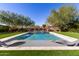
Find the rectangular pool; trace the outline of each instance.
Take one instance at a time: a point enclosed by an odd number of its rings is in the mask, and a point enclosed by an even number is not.
[[[16,39],[21,40],[21,39],[24,40],[59,40],[60,38],[47,32],[38,32],[34,33],[29,33],[16,37]]]
[[[23,35],[21,35],[17,37],[10,39],[8,42],[12,40],[24,40],[25,43],[20,43],[22,42],[11,45],[9,46],[54,46],[58,45],[59,47],[59,44],[52,42],[56,40],[60,40],[62,39],[58,37],[47,32],[37,32],[35,33],[27,33]]]

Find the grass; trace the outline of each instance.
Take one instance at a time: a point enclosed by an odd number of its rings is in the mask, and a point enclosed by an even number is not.
[[[60,34],[66,35],[71,37],[78,38],[79,40],[79,33],[73,32],[57,32]]]
[[[5,51],[1,50],[0,52],[0,56],[79,56],[79,50],[15,50],[13,51],[14,50],[7,51],[9,50]]]
[[[23,32],[8,32],[6,33],[0,33],[0,39],[3,38],[11,36],[22,33]]]

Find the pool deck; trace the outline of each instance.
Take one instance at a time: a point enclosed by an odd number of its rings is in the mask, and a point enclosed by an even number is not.
[[[15,37],[28,33],[26,32],[24,33],[23,33],[15,35],[8,37],[0,39],[0,41],[3,41],[8,40]]]
[[[41,47],[1,47],[0,50],[79,50],[79,47],[74,47],[76,46],[72,47],[62,46],[51,47],[47,47],[43,46]]]
[[[27,45],[26,43],[24,47],[24,44],[23,46],[19,45],[21,46],[9,47],[7,47],[3,46],[5,47],[0,47],[0,50],[79,50],[79,49],[78,45],[77,47],[75,46],[69,47],[71,46],[67,46],[60,44],[56,43],[51,40],[26,40]],[[64,40],[68,41],[69,42],[74,42],[78,41],[79,43],[78,39],[67,36],[60,34],[52,32],[49,33],[52,34],[61,38]],[[21,33],[23,34],[20,34],[9,37],[1,39],[0,40],[0,41],[4,41],[15,37],[18,36],[25,34],[26,33]]]
[[[54,32],[50,32],[50,34],[52,34],[60,38],[69,42],[74,42],[78,40],[79,40],[79,39],[68,36],[60,34]]]

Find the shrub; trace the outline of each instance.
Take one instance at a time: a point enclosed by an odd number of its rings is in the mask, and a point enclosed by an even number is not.
[[[8,32],[9,31],[9,27],[8,26],[4,26],[0,25],[0,32]]]

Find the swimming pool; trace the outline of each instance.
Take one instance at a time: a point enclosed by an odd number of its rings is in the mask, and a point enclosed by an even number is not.
[[[8,41],[8,42],[12,40],[24,40],[25,43],[21,43],[17,44],[17,43],[9,46],[23,46],[21,47],[26,46],[24,47],[28,46],[30,47],[30,46],[34,47],[33,46],[37,47],[35,46],[61,46],[61,45],[54,42],[52,42],[56,40],[60,40],[62,39],[58,37],[47,32],[38,32],[34,33],[27,33],[13,38],[9,40]]]
[[[37,32],[35,33],[29,33],[16,37],[15,38],[19,40],[22,40],[20,39],[25,40],[59,40],[60,38],[47,32]]]

